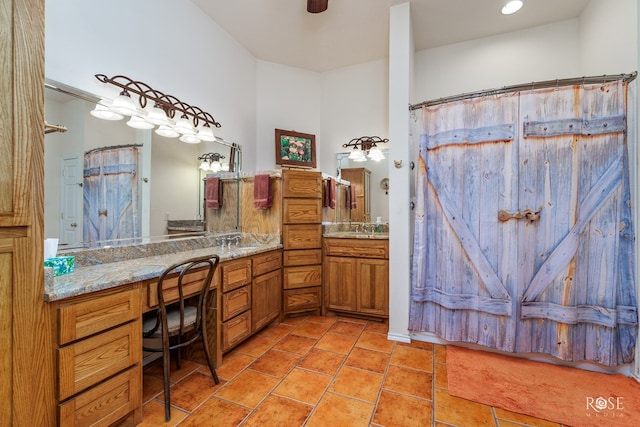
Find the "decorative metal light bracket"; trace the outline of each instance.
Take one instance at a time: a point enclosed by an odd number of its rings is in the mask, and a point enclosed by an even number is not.
[[[354,150],[359,148],[363,151],[368,151],[372,148],[378,146],[375,144],[382,143],[386,143],[389,141],[387,138],[383,138],[376,136],[364,136],[356,138],[351,140],[347,143],[343,144],[343,148],[353,147]]]
[[[227,158],[223,155],[219,153],[206,153],[199,157],[198,156],[198,160],[204,161],[208,161],[210,163],[215,161],[219,162],[222,158],[223,159]]]
[[[180,100],[174,96],[165,94],[140,81],[135,81],[123,75],[117,75],[110,78],[103,74],[96,74],[95,76],[100,82],[104,83],[111,84],[122,89],[124,93],[130,92],[138,95],[138,101],[141,108],[144,109],[149,101],[154,106],[158,106],[163,109],[169,118],[174,118],[177,110],[191,119],[196,128],[200,123],[220,128],[221,124],[215,120],[211,114],[204,111],[198,107],[190,105]]]

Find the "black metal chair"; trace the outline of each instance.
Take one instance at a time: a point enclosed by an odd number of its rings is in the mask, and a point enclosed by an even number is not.
[[[163,367],[165,406],[165,420],[169,421],[171,417],[170,408],[170,352],[177,349],[176,356],[177,368],[180,369],[180,355],[181,349],[201,339],[208,365],[215,383],[219,385],[219,380],[215,370],[212,357],[207,342],[206,320],[204,316],[208,306],[209,288],[219,261],[218,255],[193,258],[177,263],[169,267],[159,276],[157,290],[159,305],[155,317],[147,319],[143,325],[143,350],[150,352],[163,352]],[[207,275],[195,281],[200,280],[199,291],[192,299],[197,299],[197,306],[189,305],[183,289],[183,281],[187,274],[204,268]],[[156,343],[160,338],[162,346],[153,345],[154,338]],[[195,286],[194,282],[190,280],[188,286]]]

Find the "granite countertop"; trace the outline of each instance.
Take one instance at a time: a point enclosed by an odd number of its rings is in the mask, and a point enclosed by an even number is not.
[[[323,237],[328,238],[339,238],[362,239],[376,239],[383,240],[389,238],[389,228],[388,224],[354,223],[349,222],[347,223],[323,223]],[[382,231],[378,232],[370,231],[368,230],[372,230],[377,226],[381,227]],[[368,231],[362,231],[366,226]]]
[[[361,239],[371,239],[386,240],[389,238],[389,234],[387,232],[377,233],[351,232],[352,231],[337,231],[333,232],[325,232],[323,235],[324,238],[338,238]]]
[[[205,247],[198,247],[166,253],[137,257],[130,259],[76,266],[75,271],[64,275],[53,277],[50,268],[45,268],[45,288],[44,297],[45,301],[50,302],[111,288],[127,284],[157,278],[168,267],[180,261],[190,258],[218,254],[221,262],[282,248],[282,244],[278,240],[273,241],[253,242],[244,242],[238,247],[233,246],[229,249],[213,245]]]

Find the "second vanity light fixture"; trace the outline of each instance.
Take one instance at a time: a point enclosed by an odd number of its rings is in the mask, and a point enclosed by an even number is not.
[[[352,139],[347,143],[343,144],[343,148],[354,147],[348,158],[356,162],[363,162],[367,160],[367,156],[370,160],[379,161],[385,158],[384,154],[382,152],[377,146],[378,143],[386,143],[390,140],[376,136],[364,136]]]
[[[204,171],[218,172],[223,171],[229,171],[229,164],[220,162],[221,159],[225,159],[225,156],[218,153],[207,153],[197,158],[202,161],[199,168]]]
[[[214,119],[212,115],[195,106],[190,105],[172,96],[159,91],[142,82],[133,80],[123,75],[117,75],[110,78],[103,74],[94,75],[100,82],[116,86],[122,89],[118,97],[112,100],[102,99],[91,112],[93,116],[108,120],[120,120],[127,116],[131,116],[126,125],[139,129],[152,129],[158,126],[155,132],[163,137],[177,138],[186,143],[199,143],[203,141],[217,141],[212,128],[218,128],[222,125]],[[137,95],[137,103],[131,95],[131,94]]]

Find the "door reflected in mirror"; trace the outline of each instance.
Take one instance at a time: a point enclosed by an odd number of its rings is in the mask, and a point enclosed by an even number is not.
[[[45,139],[45,238],[59,238],[60,248],[86,246],[87,241],[121,239],[167,235],[167,220],[204,220],[201,163],[198,157],[205,153],[216,152],[234,160],[236,172],[240,163],[240,152],[231,155],[231,147],[215,142],[203,142],[199,144],[187,144],[176,139],[163,137],[150,130],[139,130],[126,125],[127,119],[112,121],[98,119],[90,114],[99,98],[73,89],[56,90],[55,85],[45,89],[45,117],[47,123],[66,127],[67,131],[47,133]],[[125,155],[120,153],[122,147],[133,147],[135,152]],[[92,153],[101,153],[99,162],[91,157]]]

